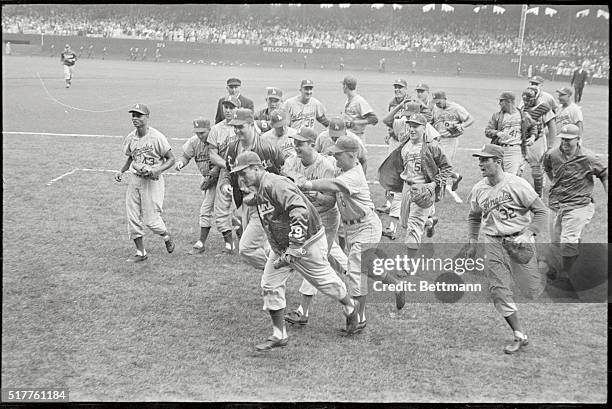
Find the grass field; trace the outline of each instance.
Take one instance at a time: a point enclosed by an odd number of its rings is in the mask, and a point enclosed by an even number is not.
[[[287,97],[296,94],[301,78],[314,79],[315,96],[327,106],[328,117],[340,113],[344,102],[340,81],[347,72],[271,69],[118,61],[82,60],[77,65],[73,88],[65,90],[61,66],[56,58],[14,57],[2,59],[3,99],[3,231],[2,387],[67,387],[73,401],[253,401],[604,402],[607,397],[607,304],[570,304],[536,303],[520,305],[520,313],[532,341],[526,352],[513,356],[504,355],[501,348],[512,336],[491,303],[457,304],[409,304],[398,314],[390,301],[369,306],[367,330],[349,339],[338,335],[344,321],[337,304],[322,296],[316,298],[308,327],[289,327],[290,346],[270,353],[254,353],[253,344],[269,336],[269,316],[261,310],[260,272],[232,257],[221,254],[222,240],[217,232],[211,233],[207,252],[197,257],[184,254],[198,237],[199,181],[193,163],[178,176],[173,170],[166,176],[165,218],[178,248],[169,256],[159,238],[144,236],[150,261],[135,266],[124,263],[134,248],[127,235],[124,201],[126,185],[114,182],[112,171],[122,166],[121,140],[132,128],[127,108],[135,102],[149,104],[152,125],[167,135],[176,154],[191,133],[191,119],[201,115],[212,118],[227,77],[236,75],[243,80],[243,93],[263,107],[265,86],[279,86]],[[404,76],[411,85],[423,81],[465,106],[477,120],[462,138],[455,163],[465,177],[458,191],[464,199],[479,176],[471,153],[485,142],[483,130],[502,90],[520,91],[527,85],[525,79],[491,79],[366,72],[358,74],[358,90],[382,117],[396,77]],[[584,145],[600,154],[608,155],[608,87],[592,86],[584,91]],[[434,241],[442,243],[460,242],[466,235],[467,204],[456,205],[449,197],[436,206],[440,221]],[[584,235],[585,241],[607,243],[607,199],[600,184],[596,186],[596,216]],[[376,168],[387,151],[384,147],[370,146],[368,180],[376,180]],[[367,131],[368,145],[383,145],[386,131],[382,123]],[[295,276],[288,285],[288,307],[297,304],[299,280]],[[370,185],[377,205],[384,201],[381,187]],[[562,83],[546,83],[545,89],[552,93]]]

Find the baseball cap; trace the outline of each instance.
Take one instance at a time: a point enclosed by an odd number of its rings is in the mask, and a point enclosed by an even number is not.
[[[522,93],[522,97],[527,97],[531,99],[534,98],[536,98],[537,94],[537,89],[532,87],[527,87]]]
[[[356,139],[348,136],[340,136],[333,146],[330,147],[330,151],[333,155],[335,153],[348,152],[358,152],[360,148],[359,143]]]
[[[355,77],[351,76],[347,76],[343,78],[342,84],[346,85],[350,88],[355,88],[357,84],[357,80]]]
[[[275,110],[270,114],[270,118],[271,126],[274,128],[279,128],[283,127],[286,123],[286,115],[284,111],[280,109],[276,110]]]
[[[407,81],[404,79],[398,79],[393,82],[393,85],[399,85],[403,87],[407,87]]]
[[[253,111],[249,109],[245,108],[239,108],[234,111],[233,119],[229,123],[231,126],[238,125],[251,124],[254,122],[254,118]]]
[[[509,91],[505,91],[501,93],[499,97],[499,100],[508,100],[515,101],[515,94]]]
[[[237,97],[233,96],[226,96],[222,102],[222,104],[230,104],[237,108],[239,108],[241,107],[241,103],[239,99]]]
[[[416,123],[420,125],[424,125],[428,122],[427,121],[424,115],[417,113],[415,113],[410,116],[407,121],[408,122]]]
[[[70,46],[71,45],[67,44],[65,46],[66,49],[70,48]]]
[[[544,83],[544,79],[540,76],[533,76],[533,77],[529,79],[530,84],[531,83],[535,83],[539,85],[540,84]]]
[[[421,104],[415,101],[409,101],[411,102],[407,102],[404,106],[404,109],[405,113],[410,114],[419,113],[421,108]]]
[[[572,96],[573,93],[571,89],[567,87],[563,87],[563,88],[558,89],[555,91],[561,95],[565,95]]]
[[[579,137],[580,132],[579,127],[573,124],[569,124],[562,127],[558,135],[558,137],[565,139],[574,139]]]
[[[429,91],[429,89],[430,89],[428,85],[424,83],[420,83],[416,86],[415,90],[422,90]]]
[[[227,81],[227,85],[229,86],[238,85],[236,86],[241,86],[241,80],[237,78],[229,78]]]
[[[231,173],[236,173],[252,165],[262,165],[262,161],[256,152],[250,151],[246,151],[241,153],[236,157],[236,161],[234,166],[230,172]]]
[[[193,128],[194,133],[195,132],[201,132],[205,130],[206,129],[210,129],[211,127],[210,122],[208,119],[202,118],[198,118],[193,121],[194,130]]]
[[[484,144],[480,152],[472,154],[473,157],[498,158],[504,158],[504,151],[502,147],[498,145],[490,144]]]
[[[132,106],[128,112],[136,112],[144,115],[148,115],[151,113],[146,105],[137,103]]]
[[[330,120],[330,122],[328,128],[329,135],[333,138],[337,138],[346,135],[346,128],[344,120],[340,117],[335,117]]]
[[[433,93],[433,99],[446,99],[446,95],[445,91],[437,91]]]
[[[307,87],[314,87],[314,83],[313,81],[308,79],[305,79],[301,81],[301,83],[300,88]]]
[[[311,128],[306,127],[302,127],[298,132],[297,134],[293,136],[293,139],[297,141],[315,142],[317,138],[317,135],[315,131]]]
[[[283,91],[278,88],[272,87],[268,87],[267,89],[266,96],[267,98],[271,98],[282,99],[283,93],[281,92]]]

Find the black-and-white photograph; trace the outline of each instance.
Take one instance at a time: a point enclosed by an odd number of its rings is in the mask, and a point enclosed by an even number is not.
[[[406,403],[411,404],[604,404],[607,400],[608,301],[609,6],[601,4],[476,4],[336,3],[314,4],[32,4],[2,3],[2,121],[3,205],[1,405],[30,403],[173,402],[304,404]]]

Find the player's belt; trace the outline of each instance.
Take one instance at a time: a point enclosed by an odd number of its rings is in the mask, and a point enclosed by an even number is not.
[[[504,235],[494,235],[486,234],[489,236],[495,238],[499,238],[514,237],[518,236],[522,233],[520,231],[515,233]]]
[[[519,146],[522,144],[518,143],[520,144],[499,144],[499,146],[504,147],[508,147]]]

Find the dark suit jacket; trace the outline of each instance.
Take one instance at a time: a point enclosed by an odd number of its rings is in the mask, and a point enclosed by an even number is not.
[[[581,69],[578,69],[574,71],[571,81],[571,85],[577,88],[583,88],[588,78],[588,71],[583,69],[582,70],[582,72],[580,72]]]
[[[226,97],[219,98],[217,110],[215,117],[215,124],[219,123],[225,119],[223,112],[222,103],[225,98]],[[254,110],[254,102],[246,97],[244,97],[241,93],[238,98],[240,100],[241,104],[241,108],[248,108],[252,110]]]

